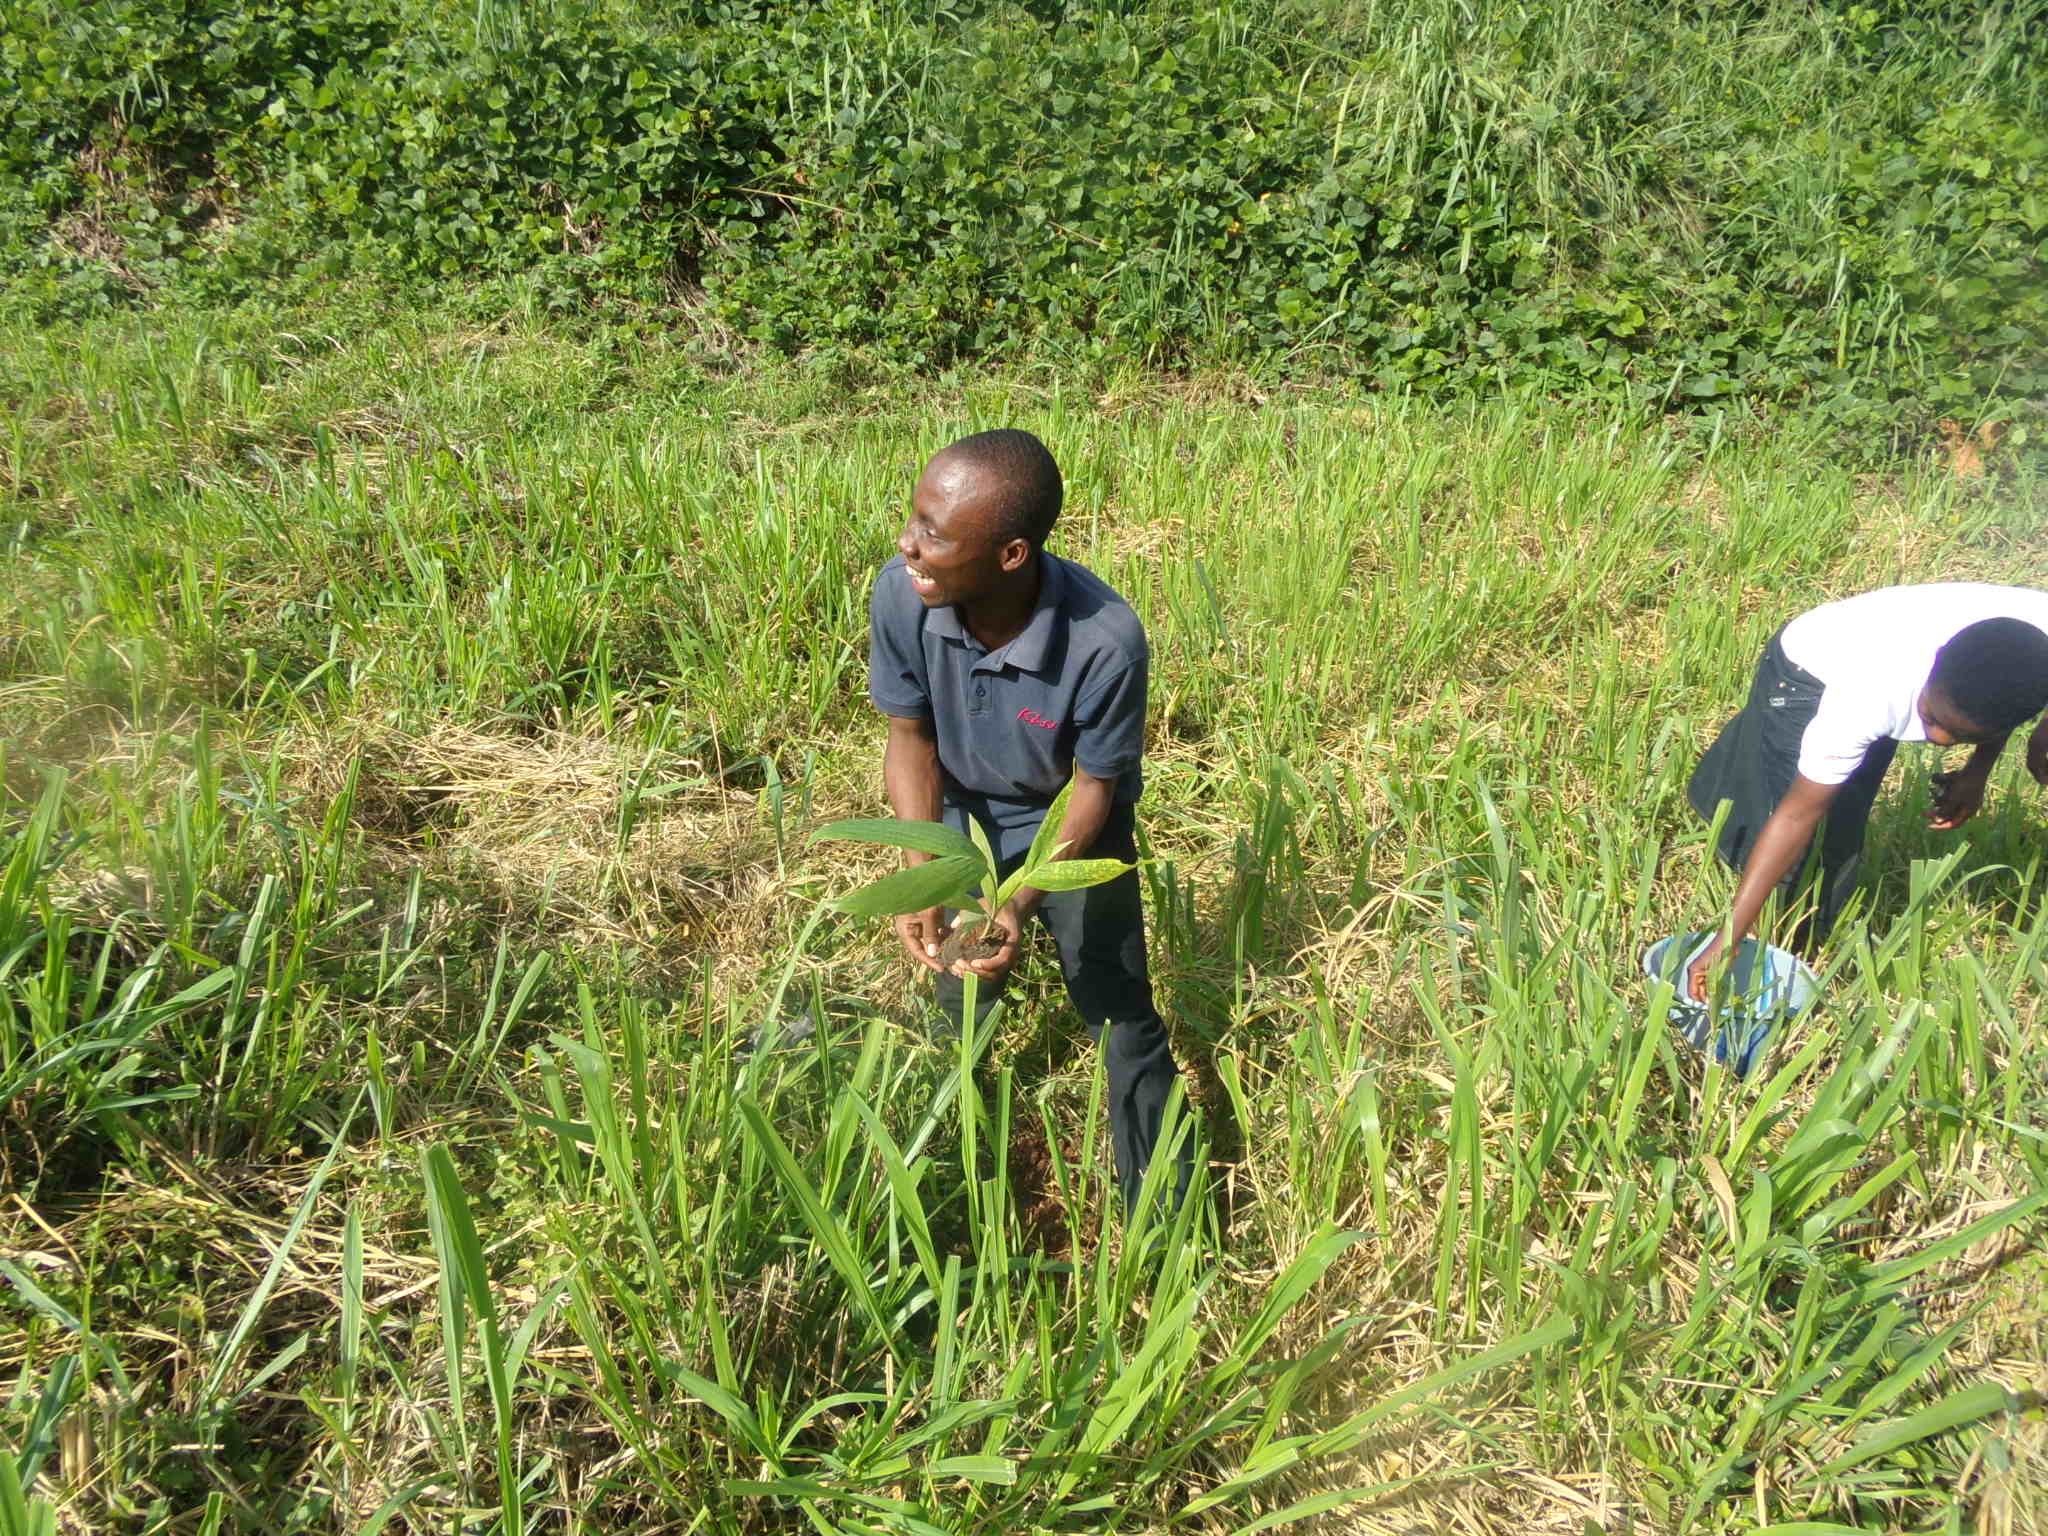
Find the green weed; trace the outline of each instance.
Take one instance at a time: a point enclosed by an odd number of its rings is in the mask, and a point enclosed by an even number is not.
[[[1637,974],[1636,955],[1728,896],[1680,790],[1771,629],[1804,601],[1912,575],[2030,578],[2039,561],[2037,488],[1852,479],[1796,435],[1686,443],[1613,419],[1303,391],[1243,402],[1244,380],[1084,394],[1024,376],[845,399],[799,370],[714,380],[655,345],[405,317],[339,341],[217,315],[0,337],[0,374],[24,379],[5,436],[24,475],[0,521],[23,529],[0,593],[0,1144],[10,1198],[0,1204],[0,1521],[155,1532],[1378,1529],[1401,1523],[1488,1529],[2022,1528],[2038,1509],[2044,1059],[2039,804],[2009,766],[1984,817],[1950,839],[1917,826],[1926,756],[1909,750],[1877,818],[1876,874],[1822,965],[1826,996],[1747,1084],[1683,1051]],[[807,835],[879,808],[879,725],[863,701],[864,598],[922,456],[966,427],[1030,425],[1069,470],[1059,549],[1115,582],[1145,617],[1155,658],[1143,826],[1155,969],[1217,1201],[1119,1224],[1097,1071],[1033,966],[981,1035],[935,1048],[888,934],[824,904],[890,866],[876,849],[825,861]]]

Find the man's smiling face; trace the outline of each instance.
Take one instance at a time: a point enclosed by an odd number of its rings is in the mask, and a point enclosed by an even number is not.
[[[913,492],[911,513],[895,544],[904,558],[913,589],[927,608],[973,603],[1001,589],[1007,575],[1028,559],[1029,546],[1023,540],[1003,540],[997,535],[1000,489],[987,470],[948,459],[942,454],[928,463]]]

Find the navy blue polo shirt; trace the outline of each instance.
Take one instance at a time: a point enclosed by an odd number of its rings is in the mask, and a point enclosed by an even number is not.
[[[1149,653],[1140,620],[1116,592],[1084,567],[1040,551],[1041,579],[1036,606],[1022,631],[991,653],[971,635],[954,605],[928,609],[912,589],[900,554],[881,568],[870,603],[870,698],[888,716],[933,720],[947,802],[1004,831],[1035,827],[1077,763],[1096,777],[1115,777],[1114,804],[1133,805],[1142,791],[1141,765]]]

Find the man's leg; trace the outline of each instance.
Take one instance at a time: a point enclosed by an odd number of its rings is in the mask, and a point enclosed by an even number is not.
[[[1745,866],[1758,836],[1796,777],[1801,738],[1819,707],[1823,689],[1819,681],[1790,662],[1775,635],[1761,654],[1744,708],[1727,724],[1703,756],[1688,785],[1688,798],[1702,819],[1712,822],[1722,802],[1728,803],[1715,849],[1719,859],[1739,873]],[[1811,846],[1776,885],[1775,899],[1780,911],[1791,911],[1814,869]],[[1800,918],[1789,941],[1796,948],[1812,920],[1811,912]]]
[[[1775,636],[1760,656],[1744,708],[1727,723],[1702,758],[1688,784],[1688,799],[1702,819],[1712,823],[1722,800],[1729,803],[1715,848],[1720,859],[1733,869],[1742,870],[1757,836],[1796,777],[1800,740],[1818,708],[1822,689],[1814,678],[1790,664]],[[1798,881],[1797,865],[1780,892],[1789,895]]]
[[[1815,940],[1827,938],[1855,885],[1862,857],[1868,821],[1885,776],[1896,752],[1897,742],[1888,738],[1873,743],[1855,772],[1842,786],[1830,805],[1819,837],[1821,866],[1818,908],[1811,933]]]
[[[1142,888],[1135,870],[1106,884],[1078,891],[1049,893],[1039,912],[1056,941],[1069,997],[1104,1048],[1112,1144],[1127,1214],[1133,1206],[1159,1140],[1169,1095],[1179,1077],[1165,1025],[1155,1007],[1147,967]],[[1088,852],[1090,858],[1135,859],[1133,817],[1120,809]],[[1192,1175],[1191,1146],[1183,1141],[1171,1198],[1184,1198]]]

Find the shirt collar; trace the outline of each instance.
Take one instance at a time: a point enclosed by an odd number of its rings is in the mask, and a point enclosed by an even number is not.
[[[975,670],[996,670],[1006,666],[1036,672],[1045,665],[1054,635],[1058,614],[1069,583],[1062,560],[1040,549],[1040,586],[1035,605],[1023,629],[1002,647],[975,660]],[[926,620],[928,632],[941,638],[959,641],[971,647],[979,645],[963,624],[957,604],[931,611]]]
[[[1038,556],[1040,563],[1040,588],[1035,606],[1023,630],[994,655],[1002,664],[1037,673],[1045,666],[1051,646],[1058,617],[1068,585],[1062,561],[1041,550]]]

